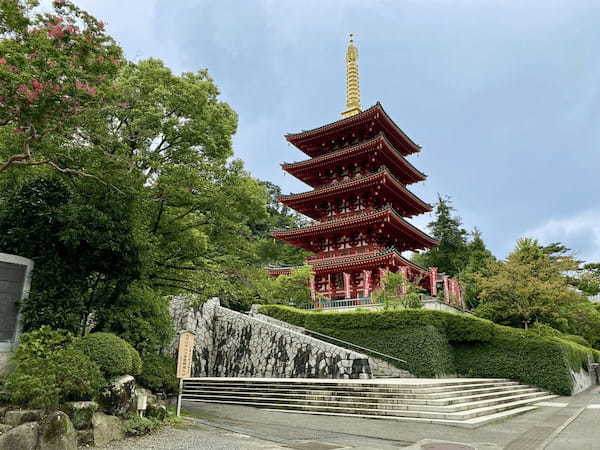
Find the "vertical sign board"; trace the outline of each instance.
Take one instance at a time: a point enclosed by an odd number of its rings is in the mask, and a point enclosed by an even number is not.
[[[195,338],[194,333],[187,331],[180,333],[178,350],[177,373],[177,378],[186,378],[191,377],[191,370],[193,350]]]
[[[183,382],[183,378],[187,378],[191,377],[191,370],[193,351],[195,340],[195,334],[189,331],[183,331],[179,337],[177,369],[177,378],[179,378],[179,392],[177,404],[177,416],[180,416]]]

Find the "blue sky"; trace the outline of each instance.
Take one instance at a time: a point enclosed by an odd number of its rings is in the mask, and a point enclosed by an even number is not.
[[[344,56],[347,33],[355,32],[358,49],[363,109],[379,101],[401,128],[424,148],[411,162],[429,175],[429,179],[411,189],[431,204],[439,193],[450,196],[467,229],[478,227],[495,255],[505,257],[519,237],[532,236],[544,242],[563,241],[586,260],[600,260],[600,1],[508,0],[439,1],[271,0],[81,0],[77,3],[107,22],[107,30],[120,42],[130,59],[161,58],[176,72],[208,68],[226,101],[239,113],[239,128],[235,140],[235,152],[254,176],[280,184],[285,192],[303,192],[307,187],[279,169],[280,162],[304,159],[304,155],[286,143],[282,135],[319,126],[338,119],[344,106],[345,78]],[[431,219],[423,215],[413,222],[422,226]]]

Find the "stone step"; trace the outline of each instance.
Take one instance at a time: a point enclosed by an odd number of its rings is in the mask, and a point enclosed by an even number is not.
[[[295,384],[281,383],[268,383],[254,384],[246,382],[240,383],[233,380],[225,382],[213,382],[191,381],[185,380],[184,385],[185,389],[197,387],[225,389],[240,389],[244,388],[248,390],[277,392],[275,391],[304,390],[320,390],[346,392],[363,391],[367,389],[372,392],[407,394],[430,394],[469,390],[473,389],[498,388],[510,386],[516,386],[520,383],[512,381],[504,381],[492,383],[479,383],[431,385],[424,387],[417,385],[413,386],[388,384],[383,385],[363,384],[358,383],[350,385],[345,384],[319,383]]]
[[[277,398],[286,399],[331,400],[336,401],[404,404],[435,405],[439,406],[483,400],[504,396],[535,393],[541,392],[536,388],[524,386],[518,389],[512,388],[494,392],[475,395],[456,395],[443,398],[429,398],[427,393],[420,397],[394,394],[374,394],[368,391],[348,393],[339,393],[331,391],[297,391],[275,392]],[[230,395],[260,397],[264,398],[273,397],[274,392],[250,391],[241,389],[237,390],[232,388],[227,390],[218,389],[206,389],[194,388],[185,390],[186,395],[191,396],[195,395],[202,396],[225,396]],[[467,394],[473,391],[457,392],[457,394]]]
[[[242,403],[264,403],[284,405],[290,407],[301,406],[305,405],[323,407],[337,407],[359,409],[373,409],[407,411],[448,412],[456,412],[513,402],[519,400],[543,398],[546,394],[542,392],[534,392],[536,393],[519,394],[492,398],[473,402],[459,403],[448,405],[424,405],[405,403],[375,402],[365,401],[365,399],[349,400],[341,400],[329,397],[321,398],[302,398],[298,399],[252,395],[253,396],[235,395],[226,395],[214,393],[198,394],[185,394],[181,399],[193,401],[210,400],[236,401]]]
[[[323,412],[314,412],[287,410],[274,410],[274,411],[292,414],[301,414],[320,415],[346,417],[361,418],[383,420],[392,420],[400,422],[413,423],[425,423],[459,427],[462,428],[476,428],[489,423],[506,419],[510,417],[522,414],[537,409],[537,406],[522,406],[492,414],[485,415],[470,419],[464,420],[429,419],[421,418],[413,418],[397,416],[378,416],[358,414],[331,413]]]
[[[313,412],[335,413],[344,414],[370,416],[389,416],[409,418],[436,419],[456,421],[462,421],[486,415],[493,414],[519,407],[525,406],[532,403],[546,400],[557,397],[554,395],[546,395],[532,399],[518,400],[512,402],[455,412],[436,412],[419,410],[413,411],[409,411],[393,409],[374,409],[355,407],[302,405],[285,403],[280,404],[263,401],[259,401],[247,402],[243,399],[229,400],[219,399],[215,400],[205,399],[190,399],[184,398],[184,400],[190,402],[213,403],[232,404],[279,410]]]
[[[460,390],[456,387],[449,391],[438,393],[414,393],[410,394],[393,392],[382,392],[375,390],[360,389],[352,390],[320,389],[294,389],[249,387],[247,386],[239,387],[232,385],[223,386],[203,385],[197,385],[189,386],[185,383],[184,388],[187,392],[207,391],[232,392],[239,392],[268,394],[288,396],[289,395],[334,395],[339,397],[348,396],[357,396],[373,398],[415,399],[432,400],[440,400],[465,396],[473,396],[491,394],[522,389],[536,389],[529,386],[514,383],[509,385],[490,388]]]

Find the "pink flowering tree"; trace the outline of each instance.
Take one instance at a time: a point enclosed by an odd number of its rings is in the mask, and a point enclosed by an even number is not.
[[[114,79],[123,63],[121,50],[104,31],[104,24],[66,0],[54,0],[52,13],[36,13],[38,0],[0,0],[0,173],[19,166],[47,166],[62,172],[93,176],[74,152],[93,151],[93,147],[83,142],[73,145],[77,140],[76,132],[89,117],[114,104],[117,97]]]

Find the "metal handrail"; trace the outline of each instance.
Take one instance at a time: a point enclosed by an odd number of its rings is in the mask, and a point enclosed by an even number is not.
[[[390,355],[384,354],[380,352],[346,341],[324,334],[311,330],[304,328],[305,331],[309,334],[314,334],[318,336],[324,337],[344,344],[365,351],[369,353],[375,354],[379,356],[397,361],[406,364],[406,361],[395,357]]]

